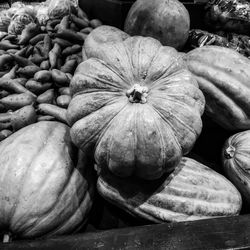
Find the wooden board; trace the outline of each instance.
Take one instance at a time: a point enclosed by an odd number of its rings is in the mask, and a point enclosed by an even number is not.
[[[112,249],[116,250],[157,249],[196,250],[200,249],[204,250],[228,249],[250,249],[250,215],[243,215],[239,216],[215,218],[197,221],[151,225],[96,232],[53,238],[45,240],[29,241],[23,241],[0,244],[0,250],[33,250],[31,249],[41,250],[45,249],[50,250],[54,249],[67,250],[85,250],[89,249],[108,250]]]

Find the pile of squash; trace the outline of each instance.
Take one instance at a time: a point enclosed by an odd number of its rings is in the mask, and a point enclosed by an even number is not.
[[[249,138],[250,134],[250,101],[250,60],[234,50],[212,45],[194,49],[186,53],[181,52],[157,39],[145,34],[134,34],[133,22],[126,21],[126,30],[133,30],[133,36],[114,27],[103,25],[96,27],[85,38],[81,53],[82,60],[74,71],[68,86],[60,86],[61,81],[55,82],[57,86],[69,88],[70,100],[64,111],[63,119],[52,120],[40,118],[36,123],[28,124],[0,142],[0,229],[4,234],[19,238],[49,237],[84,230],[95,206],[98,196],[136,218],[140,218],[152,223],[188,221],[221,216],[234,216],[241,213],[243,201],[250,200],[249,168],[250,148]],[[231,135],[220,149],[220,161],[224,171],[218,171],[191,156],[207,125],[205,116]],[[183,6],[178,2],[168,2],[172,7],[183,10]],[[139,0],[135,11],[146,13]],[[148,12],[155,1],[151,0],[149,6],[143,6]],[[131,9],[127,19],[134,19],[134,13]],[[183,41],[176,48],[182,47],[187,38]],[[4,75],[0,80],[0,84],[5,79]],[[46,70],[52,72],[54,67]],[[9,53],[13,59],[13,53]],[[66,17],[59,24],[65,21]]]

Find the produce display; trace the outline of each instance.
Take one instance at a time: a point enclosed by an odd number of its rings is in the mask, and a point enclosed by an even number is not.
[[[230,48],[235,50],[241,54],[249,58],[250,56],[250,37],[249,37],[245,35],[241,35],[234,33],[230,33],[221,31],[214,33],[209,32],[207,31],[196,29],[192,29],[189,33],[189,37],[186,45],[191,49],[204,46],[207,45],[213,45],[225,47]]]
[[[203,25],[193,27],[194,20],[191,12],[179,0],[136,0],[124,18],[123,30],[105,23],[95,17],[93,12],[85,10],[84,3],[76,0],[47,0],[30,3],[19,1],[10,1],[10,8],[0,9],[0,236],[6,242],[13,240],[45,238],[54,236],[114,228],[110,218],[122,220],[126,226],[199,220],[249,213],[250,193],[249,166],[250,152],[250,65],[249,1],[241,0],[211,0],[203,5]]]
[[[206,10],[205,21],[208,27],[213,30],[222,30],[231,32],[235,32],[239,34],[243,34],[250,35],[250,30],[249,32],[250,24],[250,5],[249,1],[245,0],[210,0],[206,6]]]
[[[89,20],[85,13],[79,8],[67,8],[59,9],[64,2],[53,1],[49,1],[47,5],[43,3],[36,6],[26,5],[16,2],[10,9],[5,11],[11,18],[7,27],[0,33],[1,37],[0,46],[0,111],[0,141],[21,128],[38,121],[49,120],[56,120],[68,124],[65,116],[67,107],[71,99],[69,84],[76,67],[83,60],[82,55],[82,46],[85,39],[92,30],[102,24],[98,19]],[[40,7],[47,8],[47,16],[42,16]]]

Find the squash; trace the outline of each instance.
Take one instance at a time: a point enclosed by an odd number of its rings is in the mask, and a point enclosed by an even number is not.
[[[86,221],[93,202],[94,188],[92,177],[88,168],[88,164],[86,156],[81,152],[77,157],[77,151],[70,139],[69,127],[59,122],[45,121],[41,121],[21,129],[4,140],[0,144],[0,177],[1,181],[0,186],[0,230],[7,231],[14,237],[21,238],[46,237],[70,233],[77,230],[83,226]]]
[[[225,174],[238,189],[241,193],[244,198],[250,203],[250,130],[245,131],[234,134],[227,139],[224,145],[222,152],[222,159],[223,167]]]
[[[160,179],[155,181],[149,181],[139,180],[132,177],[128,180],[117,177],[106,171],[101,171],[100,175],[97,182],[97,189],[99,193],[104,199],[128,212],[136,217],[143,218],[156,223],[186,221],[203,219],[212,217],[237,215],[240,213],[242,202],[241,196],[237,189],[223,176],[213,170],[191,158],[183,157],[180,163],[170,175],[164,176]]]
[[[102,25],[92,30],[85,40],[84,42],[83,51],[83,58],[89,57],[90,53],[93,56],[98,53],[104,43],[109,43],[123,41],[125,40],[130,36],[121,30],[115,27],[107,25]]]
[[[70,84],[72,99],[67,110],[67,119],[71,127],[71,137],[76,146],[85,151],[91,148],[94,152],[96,164],[101,168],[107,168],[117,175],[125,177],[135,175],[145,179],[158,179],[163,173],[172,171],[179,162],[183,154],[187,154],[193,146],[202,129],[201,115],[204,109],[204,97],[191,73],[187,69],[181,55],[172,47],[163,46],[156,39],[140,37],[129,37],[125,41],[113,43],[105,43],[95,57],[91,57],[80,64],[77,68]]]
[[[192,50],[186,54],[185,59],[189,69],[195,77],[206,99],[205,113],[214,121],[222,127],[230,131],[236,131],[250,129],[250,60],[232,49],[211,45],[208,45]]]
[[[171,46],[179,50],[183,48],[187,40],[189,35],[190,23],[190,17],[188,12],[184,5],[180,1],[176,0],[137,0],[131,7],[126,18],[124,28],[125,32],[132,36],[138,35],[145,36],[149,36],[159,40],[163,45]]]

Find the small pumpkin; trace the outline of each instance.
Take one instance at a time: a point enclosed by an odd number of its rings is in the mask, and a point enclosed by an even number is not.
[[[71,126],[71,137],[76,146],[84,151],[90,148],[94,148],[95,162],[101,168],[107,168],[117,175],[125,177],[135,175],[145,179],[156,179],[166,172],[171,172],[179,162],[183,154],[187,154],[193,146],[202,129],[201,115],[204,109],[204,97],[191,73],[187,69],[181,55],[172,47],[162,46],[160,42],[153,38],[135,37],[129,37],[125,41],[113,43],[105,43],[97,53],[87,55],[91,57],[80,64],[77,68],[70,84],[70,89],[73,96],[67,111],[67,119]]]
[[[202,47],[194,49],[187,53],[184,57],[188,65],[188,69],[192,72],[198,83],[206,99],[205,113],[214,121],[224,128],[233,131],[250,129],[250,60],[239,53],[232,49],[211,45],[207,45]]]
[[[155,223],[197,220],[202,219],[221,216],[229,216],[238,215],[241,209],[242,203],[241,195],[231,182],[224,177],[208,167],[190,158],[183,157],[180,163],[170,175],[164,176],[160,179],[155,181],[145,181],[132,178],[128,181],[113,175],[109,172],[101,171],[100,175],[97,182],[97,189],[99,193],[103,198],[133,215],[137,217],[146,219]]]
[[[226,175],[239,190],[246,200],[250,203],[250,129],[245,131],[234,134],[227,139],[224,145],[222,152],[222,161],[224,170]]]
[[[25,127],[10,136],[0,143],[0,201],[0,230],[7,231],[15,237],[22,238],[45,237],[70,233],[77,230],[85,224],[93,201],[94,187],[88,167],[87,159],[81,151],[77,158],[77,150],[74,146],[70,138],[69,127],[59,122],[43,121]]]
[[[137,0],[131,7],[126,18],[124,28],[125,32],[132,36],[138,35],[145,36],[149,36],[159,40],[163,45],[171,46],[179,50],[182,49],[188,39],[190,26],[190,17],[188,12],[186,8],[180,1],[176,0]]]

